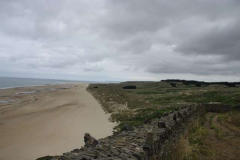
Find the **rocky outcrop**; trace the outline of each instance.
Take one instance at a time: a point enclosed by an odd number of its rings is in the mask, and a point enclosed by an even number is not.
[[[88,133],[85,133],[84,138],[85,146],[88,147],[95,147],[98,143],[98,141]]]
[[[85,134],[84,140],[86,145],[80,149],[76,149],[70,152],[62,154],[62,156],[44,157],[37,160],[95,160],[93,159],[102,160],[139,160],[160,159],[164,159],[171,153],[171,149],[169,147],[175,140],[182,131],[186,122],[193,117],[202,112],[201,107],[197,106],[190,106],[186,107],[183,107],[175,111],[171,112],[148,123],[130,130],[125,130],[103,139],[97,140],[93,138],[90,134]]]

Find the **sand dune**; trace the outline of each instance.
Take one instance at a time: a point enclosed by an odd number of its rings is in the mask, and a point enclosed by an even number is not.
[[[108,121],[109,115],[106,115],[97,101],[86,90],[87,84],[79,84],[71,85],[66,85],[47,86],[37,87],[20,88],[1,90],[0,93],[0,100],[4,101],[11,99],[9,104],[4,103],[0,104],[0,160],[32,160],[42,156],[59,154],[76,148],[80,148],[83,144],[83,136],[85,132],[90,132],[95,138],[100,138],[111,135],[114,124]]]

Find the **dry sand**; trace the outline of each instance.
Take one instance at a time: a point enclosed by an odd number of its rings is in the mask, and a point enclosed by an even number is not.
[[[17,88],[0,90],[0,160],[33,160],[42,156],[61,154],[76,148],[80,148],[84,144],[83,139],[84,133],[88,132],[93,136],[97,138],[105,137],[112,134],[112,128],[116,125],[108,121],[109,115],[105,114],[100,105],[93,97],[91,94],[86,91],[87,84],[68,84],[64,85],[33,87]]]

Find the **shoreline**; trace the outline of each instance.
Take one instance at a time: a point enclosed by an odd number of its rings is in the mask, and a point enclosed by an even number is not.
[[[50,86],[58,85],[62,85],[73,84],[71,85],[78,84],[90,84],[86,82],[78,82],[74,83],[70,82],[68,83],[58,83],[46,84],[32,85],[24,85],[20,86],[8,87],[1,87],[0,90],[8,89],[23,88],[35,87]]]
[[[83,137],[86,132],[89,132],[97,138],[103,138],[112,134],[113,128],[115,124],[109,121],[110,115],[105,113],[101,105],[97,101],[86,89],[88,85],[87,83],[69,83],[67,84],[58,84],[52,85],[19,87],[4,89],[0,89],[0,100],[12,99],[16,101],[6,104],[0,103],[0,160],[5,159],[12,160],[16,159],[21,160],[28,160],[35,159],[42,156],[61,154],[71,149],[79,148],[84,145]],[[37,92],[30,92],[34,90]]]
[[[5,89],[14,89],[14,88],[27,88],[27,87],[38,87],[38,86],[41,87],[41,86],[55,85],[55,84],[46,84],[46,85],[26,85],[26,86],[3,87],[3,88],[0,88],[0,90],[5,90]],[[57,84],[56,85],[57,85]]]

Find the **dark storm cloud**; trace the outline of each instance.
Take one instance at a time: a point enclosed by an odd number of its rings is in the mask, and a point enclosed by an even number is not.
[[[105,19],[107,30],[108,28],[107,32],[113,32],[113,34],[120,36],[125,35],[130,36],[139,32],[155,32],[162,28],[172,26],[170,25],[175,25],[181,21],[185,21],[190,18],[195,17],[201,17],[210,21],[214,21],[220,19],[228,18],[232,18],[232,16],[238,16],[239,2],[235,0],[223,0],[220,2],[216,0],[193,0],[195,1],[187,0],[172,1],[162,0],[153,0],[149,1],[141,0],[131,0],[129,1],[125,0],[119,1],[111,0],[106,4],[108,13]],[[178,29],[181,30],[181,28]]]
[[[228,61],[231,60],[240,61],[240,23],[239,19],[240,11],[240,1],[232,0],[224,0],[220,2],[216,0],[198,0],[192,1],[188,0],[170,1],[163,0],[141,1],[137,0],[125,1],[116,1],[112,0],[107,6],[109,14],[105,18],[105,34],[114,41],[119,41],[121,51],[134,54],[140,54],[145,53],[145,56],[127,56],[132,59],[140,67],[144,62],[145,70],[154,73],[177,73],[210,74],[240,74],[239,65]],[[209,63],[209,56],[212,57]]]
[[[222,55],[224,59],[229,60],[240,60],[240,22],[239,20],[235,20],[234,22],[224,25],[226,26],[220,27],[222,26],[217,26],[201,34],[191,38],[185,41],[177,47],[177,51],[179,51],[183,53],[189,54],[212,55],[210,54],[217,55]]]
[[[126,79],[158,79],[161,74],[173,75],[180,74],[183,76],[189,74],[204,76],[217,75],[238,77],[240,73],[240,17],[240,0],[176,0],[172,1],[166,0],[123,0],[119,1],[115,0],[70,0],[43,0],[39,1],[25,0],[0,0],[0,17],[1,21],[0,30],[0,72],[9,73],[24,72],[30,75],[37,71],[43,75],[47,72],[54,73],[55,76],[80,77],[83,75],[87,77],[108,77],[119,79],[123,77]],[[3,66],[9,66],[6,71]]]

